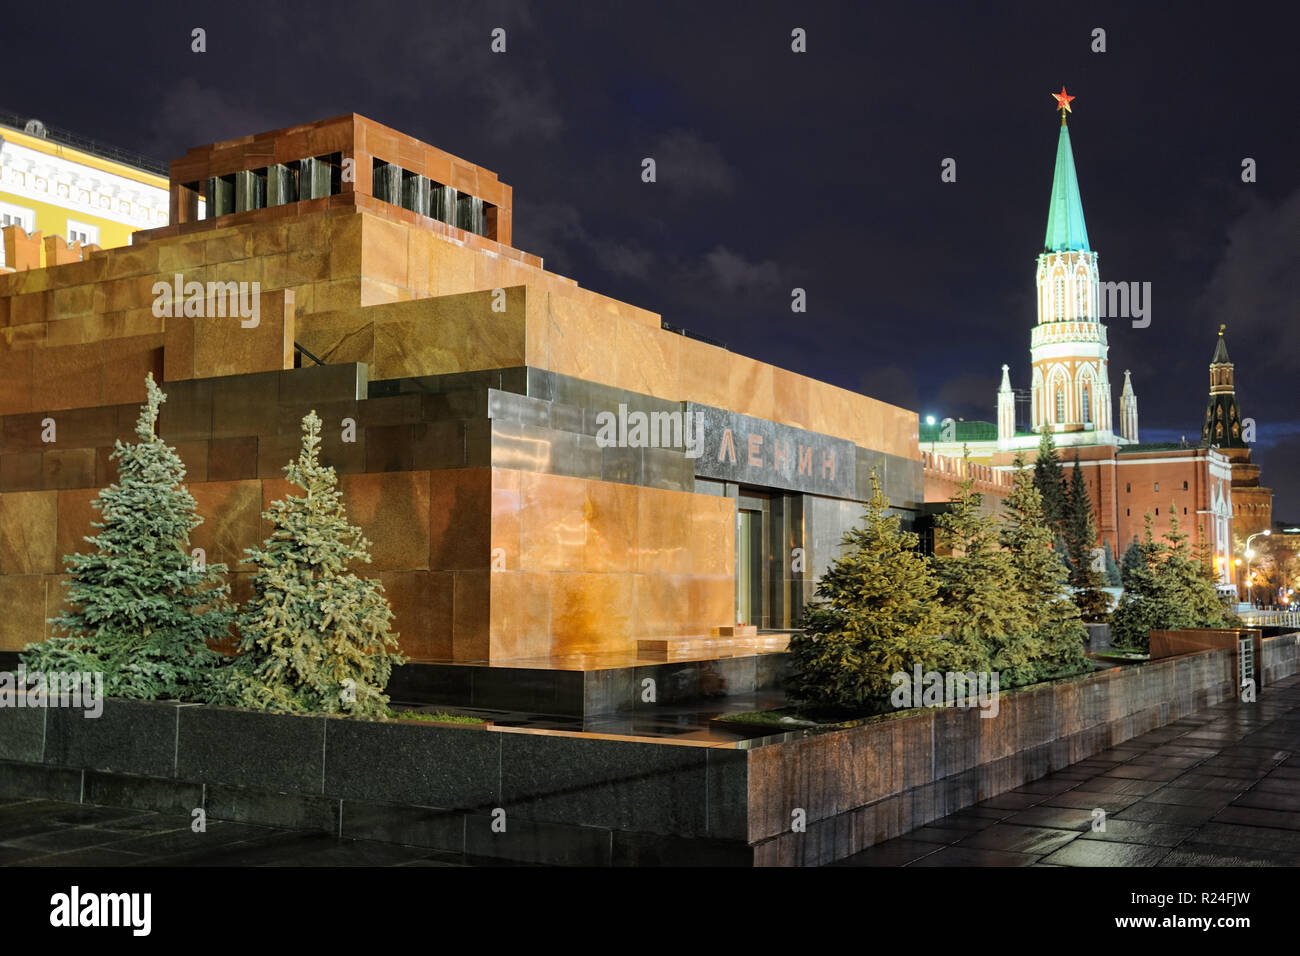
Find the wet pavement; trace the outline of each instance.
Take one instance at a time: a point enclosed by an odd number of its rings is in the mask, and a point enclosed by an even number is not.
[[[838,865],[935,867],[940,866],[1300,866],[1300,675],[1264,687],[1257,703],[1225,702],[1140,736],[1079,763],[863,851]],[[1104,812],[1104,829],[1093,829],[1098,810]]]
[[[205,832],[193,832],[189,813],[143,811],[41,800],[0,801],[0,866],[108,867],[155,866],[438,866],[479,865],[485,862],[424,848],[355,840],[342,840],[323,832],[280,829],[232,822],[208,821]]]

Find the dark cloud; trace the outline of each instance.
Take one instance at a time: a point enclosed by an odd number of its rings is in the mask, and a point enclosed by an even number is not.
[[[1294,368],[1300,357],[1300,338],[1294,333],[1300,320],[1300,187],[1278,202],[1256,199],[1247,211],[1226,228],[1226,246],[1196,303],[1196,310],[1208,326],[1216,319],[1230,326],[1229,342],[1245,342],[1258,335],[1267,337],[1269,347],[1258,354],[1262,362],[1257,371]]]
[[[707,281],[714,283],[725,295],[751,295],[769,293],[783,286],[782,267],[772,260],[756,261],[723,246],[716,246],[703,257],[700,267]]]
[[[729,195],[734,190],[734,172],[725,160],[719,147],[687,129],[673,129],[664,134],[654,145],[648,154],[656,163],[656,182],[684,196],[703,194]]]

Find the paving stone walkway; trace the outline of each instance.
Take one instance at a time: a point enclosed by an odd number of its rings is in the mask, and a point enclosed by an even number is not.
[[[37,800],[0,801],[0,866],[109,867],[134,866],[455,866],[471,862],[460,855],[413,847],[356,840],[340,840],[328,834],[209,820],[205,833],[193,833],[189,813],[155,812]]]
[[[861,852],[840,865],[887,866],[1300,866],[1300,675],[1264,687],[1256,704],[1228,701],[1138,737],[1081,762]],[[1092,830],[1095,808],[1106,811],[1104,831]]]

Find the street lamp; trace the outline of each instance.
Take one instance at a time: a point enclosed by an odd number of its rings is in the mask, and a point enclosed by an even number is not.
[[[1254,557],[1254,553],[1251,549],[1250,545],[1255,537],[1272,535],[1271,529],[1267,529],[1252,534],[1247,538],[1245,546],[1245,552],[1247,560],[1246,571],[1246,577],[1248,588],[1248,600],[1253,606],[1253,580],[1251,574],[1251,561]]]

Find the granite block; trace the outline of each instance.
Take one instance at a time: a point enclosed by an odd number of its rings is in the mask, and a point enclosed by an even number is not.
[[[0,761],[20,761],[39,763],[43,760],[46,719],[51,710],[44,708],[23,708],[7,706],[0,708]]]
[[[423,806],[468,809],[494,806],[499,796],[499,735],[473,726],[431,726],[426,724],[377,722],[331,719],[328,724],[325,752],[324,791],[327,795],[358,800],[378,800]]]
[[[215,439],[209,443],[207,481],[234,481],[244,479],[255,478],[257,474],[257,460],[258,442],[256,438],[250,437]]]
[[[706,748],[603,740],[502,733],[502,793],[504,806],[519,808],[530,819],[578,825],[704,836],[708,834]]]
[[[336,798],[313,794],[271,792],[262,789],[207,784],[204,805],[209,819],[221,820],[297,829],[321,830],[337,835],[339,831],[340,801]]]
[[[708,809],[707,832],[712,837],[745,842],[748,831],[748,756],[746,751],[714,748],[707,751],[707,797]]]
[[[204,784],[143,776],[85,771],[85,803],[148,810],[189,812],[204,805]]]
[[[320,793],[324,761],[325,718],[202,706],[181,707],[176,749],[177,754],[176,775],[179,779],[307,793]],[[258,759],[250,760],[250,754],[256,754]]]
[[[54,767],[22,762],[0,761],[0,799],[16,798],[27,799],[45,799],[71,803],[80,803],[82,799],[83,770]]]
[[[109,772],[138,774],[159,777],[172,777],[175,771],[177,720],[182,705],[170,702],[110,700],[103,700],[103,711],[99,717],[89,717],[84,709],[52,708],[49,712],[45,749],[45,763]]]

